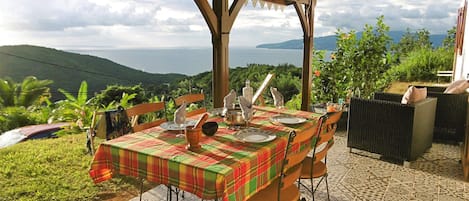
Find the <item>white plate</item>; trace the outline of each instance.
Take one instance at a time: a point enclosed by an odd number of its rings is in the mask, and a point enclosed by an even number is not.
[[[180,125],[176,124],[173,122],[165,122],[160,125],[160,127],[166,130],[176,131],[180,130],[184,130],[186,126],[193,126],[195,125],[197,120],[186,120],[186,121],[182,128]]]
[[[255,143],[262,143],[271,141],[275,139],[276,139],[276,135],[272,132],[259,129],[255,128],[247,128],[236,132],[234,135],[237,139],[244,142]]]
[[[307,119],[300,117],[289,116],[283,115],[278,115],[280,116],[276,116],[272,117],[272,121],[277,122],[288,125],[294,125],[303,123],[307,121]]]

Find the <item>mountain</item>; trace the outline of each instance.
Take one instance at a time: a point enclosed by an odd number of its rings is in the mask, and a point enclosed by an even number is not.
[[[296,39],[294,40],[290,40],[278,43],[261,44],[256,46],[256,48],[279,49],[303,49],[303,39]],[[317,37],[314,38],[314,45],[315,49],[320,50],[327,50],[331,51],[336,49],[336,35],[329,35],[331,36]],[[442,42],[447,35],[441,34],[430,34],[430,40],[434,47],[441,46]],[[390,31],[389,34],[393,41],[395,43],[399,42],[400,38],[407,32],[401,31]],[[362,36],[363,32],[357,32],[357,37],[359,38]]]
[[[94,56],[72,53],[50,48],[26,45],[20,45],[16,46],[0,46],[0,78],[11,77],[15,82],[20,82],[27,76],[35,76],[39,79],[47,79],[55,81],[51,86],[52,100],[63,99],[62,94],[56,90],[61,88],[75,95],[82,81],[86,80],[88,84],[88,91],[90,96],[112,84],[131,85],[142,84],[143,87],[156,87],[160,86],[164,83],[171,83],[188,76],[180,74],[153,74],[127,67],[106,59]]]

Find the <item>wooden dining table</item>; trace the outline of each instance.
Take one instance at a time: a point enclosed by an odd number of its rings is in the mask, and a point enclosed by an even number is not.
[[[210,117],[208,121],[215,121],[220,125],[216,134],[210,137],[203,135],[200,141],[202,148],[195,152],[186,149],[187,142],[184,138],[176,137],[177,132],[165,130],[159,126],[103,142],[98,148],[91,163],[89,174],[95,183],[106,181],[117,175],[124,175],[146,180],[152,182],[176,187],[184,191],[190,192],[203,199],[221,198],[225,200],[245,200],[267,186],[279,175],[288,139],[288,133],[293,130],[299,135],[305,132],[315,132],[320,114],[296,110],[278,109],[270,107],[255,106],[255,114],[249,126],[277,135],[273,141],[259,143],[251,143],[240,141],[235,134],[240,130],[234,130],[227,125],[221,117],[215,115]],[[285,125],[271,120],[275,115],[289,115],[306,119],[305,123]],[[301,149],[304,145],[294,145],[297,149]]]

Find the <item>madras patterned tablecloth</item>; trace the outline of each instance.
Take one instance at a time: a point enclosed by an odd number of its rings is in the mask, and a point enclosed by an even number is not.
[[[186,142],[184,138],[177,138],[174,132],[166,131],[160,127],[156,127],[140,132],[127,135],[102,143],[97,150],[91,165],[89,173],[95,183],[107,180],[118,174],[140,178],[157,183],[175,186],[185,191],[190,192],[204,199],[223,198],[223,200],[244,200],[265,187],[273,181],[279,173],[287,141],[288,132],[293,129],[299,134],[303,132],[314,132],[320,114],[282,109],[282,113],[301,116],[310,120],[302,124],[290,127],[272,123],[269,118],[277,114],[275,108],[256,107],[257,112],[251,122],[251,126],[271,131],[277,135],[277,139],[271,142],[257,144],[239,142],[232,134],[237,131],[230,130],[220,117],[212,117],[208,121],[218,121],[220,128],[214,137],[203,136],[201,140],[202,151],[194,152],[186,150]]]

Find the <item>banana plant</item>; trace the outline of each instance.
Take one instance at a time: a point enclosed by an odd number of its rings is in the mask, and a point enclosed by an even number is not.
[[[71,121],[76,123],[78,127],[83,128],[89,125],[91,121],[92,112],[92,108],[90,104],[91,100],[92,99],[88,99],[88,86],[86,81],[82,81],[76,97],[71,94],[63,89],[58,89],[67,99],[57,102],[58,108],[54,111],[55,119],[62,121]]]

